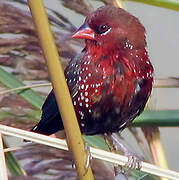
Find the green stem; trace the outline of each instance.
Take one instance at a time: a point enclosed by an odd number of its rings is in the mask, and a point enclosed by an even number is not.
[[[173,126],[179,126],[179,110],[160,110],[156,111],[152,110],[153,111],[145,110],[140,116],[135,119],[132,125],[135,126],[158,126],[162,127]]]
[[[150,5],[157,6],[170,9],[174,10],[179,11],[179,1],[177,0],[130,0],[128,1],[133,1],[141,3],[149,4]]]

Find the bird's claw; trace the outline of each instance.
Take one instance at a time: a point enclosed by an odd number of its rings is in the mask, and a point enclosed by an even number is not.
[[[74,160],[72,160],[72,168],[75,169],[76,167],[75,162],[74,164]]]
[[[87,171],[90,165],[90,160],[91,162],[92,158],[90,151],[90,148],[86,142],[85,145],[85,149],[87,154],[86,165],[86,167],[85,165],[86,171]]]
[[[125,179],[129,179],[127,177],[130,173],[132,170],[137,169],[135,170],[139,170],[143,167],[142,166],[140,159],[133,154],[130,154],[126,155],[128,158],[128,162],[123,166],[114,166],[114,173],[115,177],[116,177],[120,176],[118,175],[123,176],[123,180],[125,177]]]
[[[128,169],[129,170],[130,169],[131,170],[135,169],[140,170],[142,167],[141,161],[138,157],[133,154],[128,154],[127,157],[128,157],[128,161],[125,165],[124,167]]]
[[[86,162],[85,165],[85,170],[86,168],[85,175],[86,173],[87,172],[90,165],[90,160],[91,162],[92,158],[90,151],[90,148],[86,142],[85,144],[85,149],[87,156]],[[72,168],[75,168],[75,164],[72,160]]]

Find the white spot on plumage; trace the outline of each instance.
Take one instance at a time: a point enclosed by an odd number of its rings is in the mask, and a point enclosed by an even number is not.
[[[91,77],[91,73],[89,73],[88,76]]]
[[[100,87],[101,85],[101,83],[99,83],[95,85],[97,86],[95,87]]]
[[[88,98],[85,98],[85,101],[86,103],[90,101],[89,100]]]
[[[87,83],[85,90],[87,90],[89,86]]]
[[[88,92],[85,92],[85,96],[88,96]]]
[[[76,101],[73,102],[74,106],[76,105]]]
[[[83,105],[80,101],[79,105],[82,106]]]
[[[81,114],[81,119],[85,118],[84,117],[84,113],[81,111],[79,111],[80,116]]]
[[[84,89],[84,84],[82,84],[81,87],[81,89]]]
[[[87,109],[89,106],[89,104],[84,105],[86,106]]]
[[[132,51],[133,48],[133,45],[130,44],[129,47]]]

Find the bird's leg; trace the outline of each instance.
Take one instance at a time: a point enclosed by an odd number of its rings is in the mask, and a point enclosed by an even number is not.
[[[125,166],[126,168],[131,169],[141,169],[141,163],[138,157],[137,157],[126,148],[122,143],[120,139],[117,134],[113,133],[109,135],[105,135],[105,139],[108,144],[110,149],[112,152],[121,151],[125,154],[124,155],[128,157],[128,161]]]
[[[117,150],[114,143],[113,142],[112,138],[111,137],[112,134],[107,133],[109,134],[104,134],[104,138],[108,146],[110,151],[116,153]],[[122,168],[122,167],[118,165],[116,166],[115,164],[114,169],[114,175],[117,176],[117,175],[122,173],[123,175]]]
[[[86,170],[88,170],[90,163],[92,159],[92,157],[90,152],[90,148],[86,142],[85,143],[85,149],[87,154],[86,165]]]
[[[130,152],[125,145],[123,145],[119,137],[116,133],[112,133],[111,137],[113,141],[113,143],[117,150],[121,150],[124,154],[124,155],[128,157],[128,161],[126,165],[125,166],[130,169],[135,169],[135,168],[139,170],[141,169],[141,162],[139,158],[135,155],[133,154],[135,153]]]

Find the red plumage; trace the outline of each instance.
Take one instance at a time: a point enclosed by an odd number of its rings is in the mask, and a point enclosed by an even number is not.
[[[73,36],[73,38],[78,38],[85,39],[86,46],[82,52],[82,53],[73,59],[71,61],[65,70],[65,74],[75,109],[77,117],[82,133],[88,135],[108,133],[116,132],[125,128],[137,116],[142,112],[151,93],[153,80],[153,68],[148,57],[148,54],[145,48],[146,44],[145,37],[145,30],[137,18],[122,9],[109,6],[103,6],[92,13],[87,17],[84,23]],[[45,134],[52,134],[59,130],[63,129],[63,126],[54,95],[53,92],[47,97],[42,109],[42,118],[38,125],[33,128],[33,131]]]

